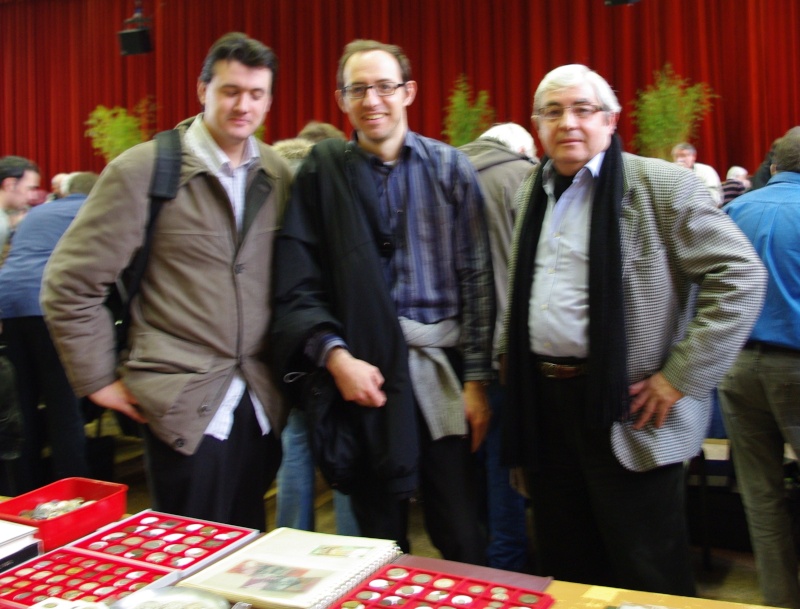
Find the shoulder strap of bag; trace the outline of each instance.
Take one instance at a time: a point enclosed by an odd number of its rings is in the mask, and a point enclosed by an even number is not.
[[[118,330],[118,340],[124,344],[130,320],[130,303],[134,296],[138,292],[150,253],[157,217],[164,203],[175,198],[179,187],[181,163],[181,142],[178,130],[174,129],[158,133],[155,137],[157,150],[154,170],[148,194],[150,198],[149,212],[144,241],[128,269],[127,278],[123,286],[118,286],[120,290],[125,289],[121,294],[123,304],[123,313]]]

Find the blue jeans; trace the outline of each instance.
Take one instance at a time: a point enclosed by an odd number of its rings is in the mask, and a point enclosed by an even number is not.
[[[528,543],[526,523],[526,500],[511,487],[509,480],[509,469],[500,465],[501,445],[501,424],[502,410],[506,397],[506,390],[495,379],[487,389],[492,416],[489,432],[482,448],[486,478],[486,506],[489,543],[487,550],[487,560],[490,567],[513,571],[524,572],[528,566]]]
[[[309,442],[306,413],[297,409],[292,409],[282,434],[283,460],[277,475],[277,503],[276,526],[293,528],[312,531],[315,527],[314,515],[315,469]],[[360,531],[352,510],[349,497],[335,490],[333,494],[337,534],[343,535],[360,536]]]
[[[784,473],[784,443],[788,443],[800,455],[800,352],[792,353],[757,347],[744,349],[719,386],[719,393],[739,489],[742,496],[762,594],[767,605],[800,609],[800,586],[798,582],[798,561],[793,542],[791,518],[785,492]]]

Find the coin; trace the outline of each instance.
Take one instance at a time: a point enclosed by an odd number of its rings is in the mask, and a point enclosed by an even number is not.
[[[379,601],[379,604],[389,606],[396,606],[401,605],[406,603],[406,600],[398,596],[387,596]]]
[[[388,569],[386,573],[388,577],[395,579],[399,579],[404,577],[408,575],[408,571],[406,569],[397,567]]]
[[[439,578],[433,582],[433,586],[437,588],[443,589],[447,589],[453,587],[455,583],[454,579],[446,578]]]
[[[418,583],[423,584],[430,582],[433,578],[433,576],[429,574],[425,573],[418,573],[414,575],[411,578],[414,583]]]
[[[538,602],[539,598],[536,594],[524,593],[519,596],[519,601],[526,604],[534,604]]]

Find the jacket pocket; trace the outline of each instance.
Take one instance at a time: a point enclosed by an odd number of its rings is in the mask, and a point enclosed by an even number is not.
[[[207,347],[193,343],[163,333],[143,333],[135,335],[126,367],[132,370],[154,372],[164,374],[189,373],[207,373],[211,370],[215,357],[215,353]]]

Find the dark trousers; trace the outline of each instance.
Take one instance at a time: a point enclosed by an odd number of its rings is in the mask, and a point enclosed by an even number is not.
[[[627,470],[619,464],[611,449],[609,429],[591,429],[584,424],[586,376],[565,381],[539,377],[537,403],[541,415],[538,436],[541,446],[541,468],[529,473],[538,573],[567,581],[689,596],[694,596],[695,592],[685,512],[685,477],[683,464],[679,463],[640,473]]]
[[[433,544],[445,559],[480,565],[486,565],[486,535],[479,522],[475,482],[475,467],[468,438],[450,436],[433,441],[422,416],[418,411],[420,434],[420,490],[426,529]],[[409,499],[398,499],[396,495],[383,492],[378,485],[366,485],[363,489],[353,493],[351,497],[353,510],[363,536],[396,540],[404,552],[409,552],[408,527]]]
[[[75,476],[84,477],[89,476],[83,418],[79,401],[70,386],[42,316],[3,319],[3,336],[7,344],[7,355],[15,370],[19,403],[23,421],[23,443],[20,457],[12,465],[14,488],[8,490],[13,494],[26,492],[58,479]],[[51,462],[49,466],[42,458],[42,450],[48,443],[51,448]]]
[[[274,479],[281,460],[281,447],[274,431],[263,437],[247,390],[234,412],[234,421],[229,438],[224,441],[205,435],[196,452],[191,457],[179,453],[156,437],[145,426],[146,460],[149,485],[154,509],[170,513],[262,530],[266,530],[266,513],[264,503],[264,495]]]

